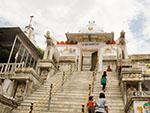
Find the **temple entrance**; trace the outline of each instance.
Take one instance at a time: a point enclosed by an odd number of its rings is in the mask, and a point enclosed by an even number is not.
[[[91,56],[91,67],[90,71],[94,71],[97,67],[97,60],[98,62],[97,57],[97,53],[99,52],[95,51],[97,52],[93,52]]]
[[[97,68],[98,56],[98,51],[94,51],[92,50],[90,51],[91,50],[82,52],[81,63],[81,71],[93,71]]]

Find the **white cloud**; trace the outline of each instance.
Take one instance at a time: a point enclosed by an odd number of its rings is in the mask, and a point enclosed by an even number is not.
[[[112,32],[112,30],[115,34],[115,38],[118,38],[121,30],[124,29],[126,33],[126,39],[128,42],[129,53],[133,53],[140,52],[138,48],[138,46],[142,46],[141,45],[146,42],[140,40],[147,38],[145,39],[150,39],[150,15],[148,12],[150,9],[150,4],[149,0],[143,0],[142,2],[139,0],[83,0],[29,0],[12,0],[8,1],[4,0],[0,0],[0,17],[2,17],[9,21],[9,22],[13,23],[13,25],[22,27],[22,28],[28,24],[29,18],[30,15],[34,15],[34,19],[33,25],[36,31],[37,36],[36,37],[36,42],[37,40],[39,46],[43,48],[45,47],[45,39],[42,35],[47,31],[45,30],[50,30],[54,36],[57,40],[65,40],[65,33],[68,32],[77,32],[81,28],[86,25],[86,23],[90,20],[95,20],[98,26],[99,26],[104,29],[105,32]],[[140,13],[143,13],[144,15],[145,20],[143,29],[141,32],[144,36],[140,38],[142,39],[137,39],[130,29],[130,22],[136,18]],[[149,47],[145,52],[150,51]],[[139,42],[137,43],[134,42]],[[147,45],[146,43],[145,46]]]

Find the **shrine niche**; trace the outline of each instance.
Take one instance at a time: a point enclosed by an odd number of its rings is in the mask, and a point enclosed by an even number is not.
[[[22,101],[26,92],[24,92],[25,90],[25,85],[26,87],[25,82],[19,82],[17,85],[17,87],[15,97],[18,101]]]
[[[108,64],[107,71],[109,72],[113,71],[112,70],[111,66],[109,65]]]
[[[48,72],[49,71],[45,70],[41,72],[41,76],[42,76],[46,77],[48,73]]]

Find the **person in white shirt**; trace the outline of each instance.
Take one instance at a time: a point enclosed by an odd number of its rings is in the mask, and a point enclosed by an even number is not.
[[[98,100],[95,102],[96,112],[97,113],[108,113],[108,109],[106,105],[106,101],[105,94],[104,93],[100,93],[99,96]]]

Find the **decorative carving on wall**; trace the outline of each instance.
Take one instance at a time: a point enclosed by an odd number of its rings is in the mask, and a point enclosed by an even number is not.
[[[16,94],[16,98],[18,101],[22,101],[23,99],[25,87],[25,84],[23,83],[21,84],[19,84],[17,88]]]

